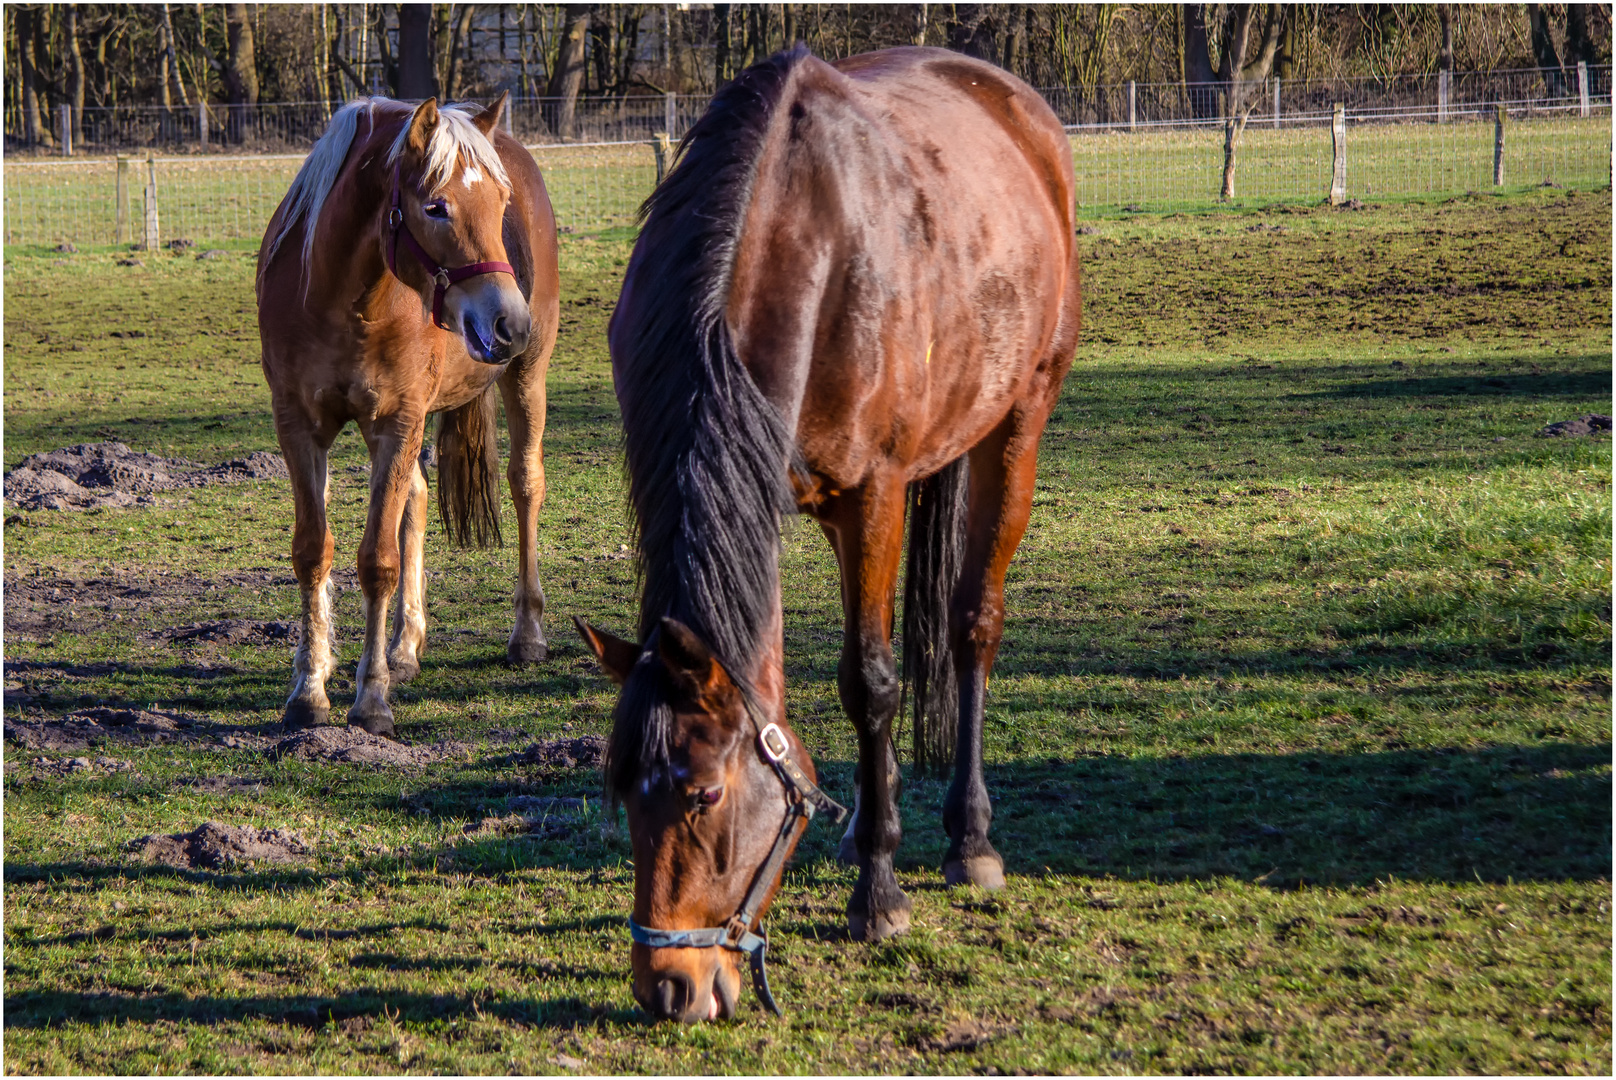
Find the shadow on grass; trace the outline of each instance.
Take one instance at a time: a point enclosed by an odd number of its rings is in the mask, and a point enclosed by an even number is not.
[[[1472,376],[1444,376],[1375,380],[1348,384],[1303,395],[1314,398],[1394,397],[1486,397],[1509,396],[1590,398],[1610,396],[1612,389],[1612,377],[1609,371],[1573,372],[1556,371],[1542,374],[1501,374],[1489,369]]]
[[[251,1020],[316,1028],[366,1017],[373,1024],[434,1021],[489,1016],[537,1027],[572,1028],[606,1020],[616,1024],[648,1025],[650,1020],[636,1009],[616,1009],[570,995],[554,998],[486,999],[474,994],[424,994],[358,989],[340,996],[311,995],[219,997],[175,995],[139,995],[128,992],[35,991],[5,996],[6,1026],[11,1029],[43,1029],[68,1023],[102,1025],[161,1021],[206,1024]]]

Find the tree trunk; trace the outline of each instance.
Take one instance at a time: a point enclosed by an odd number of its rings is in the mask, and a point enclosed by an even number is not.
[[[928,20],[928,4],[911,4],[910,8],[911,14],[909,44],[916,46],[924,46]]]
[[[83,142],[83,111],[85,96],[85,71],[80,39],[79,4],[65,5],[64,34],[66,42],[68,63],[67,82],[67,96],[71,109],[70,127],[74,148],[82,147]]]
[[[1026,27],[1026,5],[1013,5],[1010,10],[1004,43],[1002,67],[1013,74],[1021,74],[1025,47]]]
[[[1206,27],[1204,4],[1184,4],[1184,79],[1193,118],[1208,119],[1217,115],[1217,75],[1211,63]]]
[[[1527,4],[1526,8],[1531,30],[1531,42],[1534,55],[1550,97],[1558,97],[1563,95],[1564,78],[1560,58],[1555,46],[1547,14],[1541,4]]]
[[[1574,65],[1579,61],[1592,67],[1597,61],[1597,51],[1588,29],[1588,10],[1590,4],[1566,4],[1566,24],[1565,57],[1567,64]]]
[[[1439,70],[1451,72],[1454,70],[1454,21],[1456,14],[1450,4],[1437,4],[1436,13],[1439,21],[1440,37],[1438,63]]]
[[[33,6],[18,6],[16,15],[22,79],[24,137],[28,145],[50,147],[55,143],[47,124],[42,122],[41,97],[41,81],[38,68],[38,26],[42,16]]]
[[[730,30],[731,6],[726,4],[715,5],[715,64],[714,87],[715,93],[729,81],[730,49]]]
[[[614,27],[608,5],[591,5],[590,46],[595,74],[595,92],[605,93],[609,87],[612,73],[612,43],[614,35]]]
[[[640,9],[633,5],[624,5],[625,10],[618,36],[619,47],[618,52],[617,84],[622,95],[626,95],[634,74],[634,66],[638,57],[638,52],[641,15]]]
[[[949,48],[995,64],[999,58],[992,10],[989,5],[973,4],[958,4],[956,8],[956,19],[951,29]]]
[[[190,103],[180,71],[177,53],[177,43],[173,28],[169,5],[165,3],[161,5],[163,46],[165,54],[166,71],[171,73],[181,106],[188,109]],[[164,106],[171,104],[165,87]]]
[[[401,98],[419,100],[438,96],[439,91],[431,48],[431,8],[426,5],[400,3],[398,7],[398,49],[395,94]]]
[[[239,144],[245,140],[249,107],[257,104],[259,89],[254,52],[254,36],[247,5],[242,2],[225,5],[227,32],[227,59],[223,74],[230,110],[229,134],[232,141]]]
[[[794,47],[798,36],[796,11],[794,4],[787,3],[781,5],[783,48],[788,50]]]
[[[453,31],[449,49],[449,58],[444,86],[444,96],[448,99],[458,98],[463,73],[461,53],[463,41],[469,53],[470,28],[476,5],[472,4],[460,5],[459,17],[454,23]]]
[[[559,46],[557,58],[546,91],[547,98],[554,99],[545,102],[546,122],[554,135],[570,138],[574,133],[576,102],[584,75],[585,37],[590,21],[590,8],[575,4],[567,9],[567,20]]]

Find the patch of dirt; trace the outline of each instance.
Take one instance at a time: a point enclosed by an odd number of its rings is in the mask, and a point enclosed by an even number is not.
[[[294,733],[275,744],[268,752],[273,761],[288,757],[306,761],[323,761],[384,766],[419,767],[450,758],[464,757],[471,749],[468,743],[447,740],[423,746],[412,746],[368,733],[357,727],[319,726]]]
[[[85,756],[57,759],[42,756],[34,759],[32,763],[36,775],[48,776],[60,779],[75,775],[92,775],[128,772],[133,769],[133,763],[127,760],[101,755],[93,758]]]
[[[919,1049],[937,1052],[952,1052],[973,1050],[1003,1035],[1015,1030],[1013,1025],[994,1024],[973,1019],[965,1019],[952,1022],[940,1034],[919,1038],[916,1044]]]
[[[222,620],[195,623],[159,632],[176,644],[194,644],[200,642],[227,644],[255,643],[296,645],[300,641],[301,629],[298,623],[255,620],[242,618],[230,618]]]
[[[1539,434],[1545,437],[1576,437],[1580,436],[1609,435],[1612,429],[1612,416],[1598,414],[1588,414],[1577,418],[1548,425]]]
[[[108,741],[139,744],[184,743],[194,742],[212,733],[201,729],[211,726],[185,713],[104,707],[93,707],[75,712],[59,719],[17,720],[8,717],[5,722],[5,738],[26,749],[53,751],[80,750]]]
[[[311,854],[311,849],[298,834],[280,829],[261,830],[248,826],[233,826],[212,822],[205,822],[190,833],[146,836],[130,842],[126,848],[143,862],[158,863],[182,869],[220,869],[232,866],[264,862],[288,863]]]
[[[208,794],[250,794],[263,791],[267,785],[259,778],[228,775],[200,777],[186,777],[178,779],[176,783],[199,793]]]
[[[131,450],[124,442],[109,442],[78,445],[26,457],[4,477],[4,501],[14,508],[30,510],[77,510],[152,504],[156,492],[254,480],[286,479],[289,475],[283,459],[277,453],[262,451],[209,468],[186,460],[165,458],[152,453]]]

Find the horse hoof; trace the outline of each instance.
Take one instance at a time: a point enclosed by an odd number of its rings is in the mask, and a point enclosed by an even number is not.
[[[1005,882],[1002,859],[996,854],[992,854],[945,862],[943,872],[946,884],[954,887],[972,885],[992,891],[1003,888]]]
[[[907,932],[911,924],[911,912],[908,908],[879,912],[873,914],[848,912],[849,933],[853,940],[872,943]]]
[[[283,716],[282,724],[284,730],[291,731],[323,725],[329,721],[329,706],[315,706],[304,700],[295,699],[287,703]]]
[[[396,740],[396,729],[390,710],[384,705],[380,711],[362,714],[355,708],[348,713],[348,722],[351,727],[356,727],[371,734]]]
[[[837,860],[844,865],[855,866],[860,865],[860,859],[854,839],[851,835],[844,834],[837,851]]]
[[[510,665],[520,667],[544,662],[548,657],[547,644],[543,641],[520,641],[512,640],[507,646],[507,660]]]
[[[418,661],[401,659],[395,660],[390,657],[388,661],[389,686],[399,686],[409,683],[419,674],[420,666]]]

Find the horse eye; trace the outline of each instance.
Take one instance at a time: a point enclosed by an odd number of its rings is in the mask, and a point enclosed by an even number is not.
[[[424,213],[429,217],[441,220],[446,220],[448,216],[448,209],[446,204],[440,201],[426,204],[423,208]]]
[[[704,809],[710,808],[718,803],[723,795],[724,790],[722,786],[715,788],[701,790],[695,799],[699,809]]]

